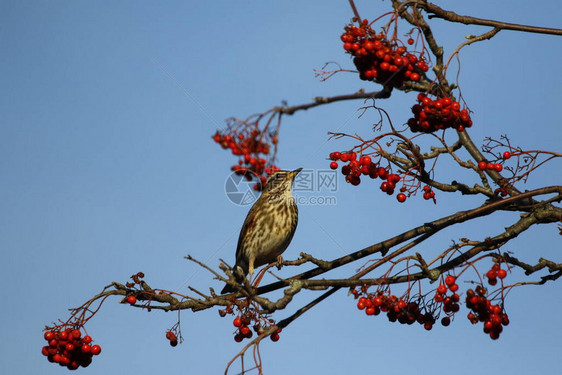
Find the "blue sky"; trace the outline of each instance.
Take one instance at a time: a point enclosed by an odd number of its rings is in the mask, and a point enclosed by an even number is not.
[[[231,116],[244,117],[282,103],[301,104],[311,98],[378,89],[345,72],[321,83],[312,72],[330,60],[352,67],[348,56],[343,53],[339,36],[352,15],[346,1],[269,2],[151,2],[145,1],[51,2],[1,1],[0,6],[0,176],[0,246],[5,260],[0,265],[0,281],[5,288],[0,347],[0,372],[4,374],[56,374],[67,371],[47,362],[40,353],[43,325],[68,316],[68,308],[78,306],[112,281],[126,282],[130,275],[142,270],[151,286],[185,292],[188,284],[202,289],[223,287],[208,274],[182,258],[188,253],[214,267],[221,258],[233,262],[238,231],[249,207],[232,205],[223,190],[234,158],[214,144],[210,137]],[[266,342],[261,352],[267,374],[306,373],[424,373],[453,369],[457,373],[547,373],[558,366],[562,339],[560,286],[554,285],[513,289],[506,303],[511,322],[498,341],[492,341],[465,319],[465,308],[449,328],[437,327],[429,333],[418,327],[404,327],[389,323],[384,317],[369,318],[355,308],[355,302],[342,290],[286,329],[277,343]],[[462,66],[459,83],[474,114],[473,141],[508,134],[513,143],[527,149],[560,150],[560,37],[503,31],[490,41],[469,46],[461,52]],[[220,319],[215,310],[198,313],[181,312],[185,344],[171,349],[163,332],[177,321],[177,313],[145,312],[111,301],[88,324],[88,330],[104,350],[83,373],[218,374],[241,346],[233,342],[231,318]],[[299,228],[285,256],[289,260],[304,251],[328,260],[367,246],[430,220],[481,204],[479,199],[438,193],[438,205],[414,198],[401,205],[378,190],[378,184],[366,182],[355,188],[340,181],[336,205],[301,205]],[[369,136],[373,117],[356,118],[360,103],[347,102],[310,110],[285,119],[280,138],[279,164],[284,168],[326,169],[326,154],[353,146],[346,140],[326,142],[327,132],[337,130]],[[552,0],[533,4],[525,0],[499,4],[482,1],[441,4],[461,14],[560,28],[560,2]],[[559,238],[553,225],[536,228],[504,247],[531,264],[542,256],[559,262]],[[517,215],[499,214],[448,230],[420,247],[419,252],[441,250],[460,237],[479,239],[498,232],[515,221]],[[449,54],[467,35],[485,32],[488,28],[451,25],[435,20],[435,33]],[[390,113],[395,123],[406,122],[415,95],[399,93],[379,104]],[[560,161],[536,172],[522,190],[560,183]],[[356,1],[362,16],[371,19],[388,10],[388,2]],[[444,167],[440,176],[474,182],[473,178]],[[299,295],[293,308],[275,315],[280,320],[312,297]],[[349,275],[355,267],[349,267],[338,274]],[[289,277],[290,268],[279,273]]]

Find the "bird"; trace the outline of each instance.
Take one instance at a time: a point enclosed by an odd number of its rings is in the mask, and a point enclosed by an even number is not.
[[[250,209],[240,231],[236,252],[236,259],[233,273],[237,282],[242,282],[247,274],[253,275],[255,269],[263,265],[272,263],[278,260],[283,252],[287,249],[294,235],[298,222],[298,208],[292,194],[292,186],[295,178],[302,168],[291,171],[280,170],[269,176],[260,196]],[[227,284],[220,293],[224,294],[234,292],[233,287]]]

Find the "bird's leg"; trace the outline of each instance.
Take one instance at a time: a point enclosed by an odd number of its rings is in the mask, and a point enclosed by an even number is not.
[[[282,255],[278,255],[277,257],[276,264],[277,269],[280,270],[282,268],[283,262],[284,261]]]
[[[254,272],[254,258],[252,257],[250,257],[249,261],[249,265],[248,270],[249,276],[248,278],[250,281]]]

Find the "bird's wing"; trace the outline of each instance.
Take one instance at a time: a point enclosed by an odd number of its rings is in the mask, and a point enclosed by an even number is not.
[[[246,274],[248,271],[248,259],[244,251],[243,246],[243,242],[244,238],[248,238],[248,233],[253,229],[256,224],[256,205],[255,203],[248,213],[243,224],[239,235],[237,247],[236,252],[236,265],[241,267]]]

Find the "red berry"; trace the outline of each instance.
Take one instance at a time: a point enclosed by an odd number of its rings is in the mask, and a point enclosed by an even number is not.
[[[363,165],[367,165],[371,164],[372,160],[370,156],[362,156],[360,159],[360,164]]]
[[[502,319],[502,325],[506,326],[509,325],[509,318],[507,314],[503,314]]]
[[[387,177],[388,181],[395,183],[399,182],[400,180],[401,179],[399,175],[395,174],[391,174]]]
[[[494,163],[494,168],[497,172],[501,172],[503,169],[503,168],[502,164],[496,163],[495,165]]]
[[[456,278],[454,276],[450,275],[448,275],[445,279],[445,284],[449,287],[451,287],[454,283],[455,285]]]
[[[385,182],[381,183],[380,189],[384,192],[387,192],[388,191],[390,187],[389,188],[389,183],[387,181],[383,181]]]
[[[236,327],[240,327],[242,324],[242,320],[238,317],[233,320],[233,325]]]
[[[456,292],[459,288],[458,284],[454,283],[456,284],[452,284],[449,288],[452,292]]]
[[[91,352],[91,348],[93,348],[88,344],[84,344],[83,346],[82,344],[81,351],[84,353],[89,353]]]
[[[55,338],[55,333],[52,331],[46,331],[44,334],[44,339],[48,341],[49,341]]]
[[[496,278],[497,274],[497,272],[493,269],[492,269],[488,271],[486,275],[488,279],[492,279]]]
[[[330,168],[334,170],[338,168],[338,163],[334,161],[330,163]]]
[[[363,310],[366,306],[365,307],[366,299],[367,298],[362,297],[358,299],[357,308],[361,310]]]
[[[414,42],[415,41],[411,38],[410,37],[407,41],[407,44],[412,45]]]
[[[446,294],[447,290],[447,288],[444,284],[440,284],[437,288],[437,292],[440,294]]]
[[[350,183],[355,186],[359,185],[360,183],[361,182],[359,177],[355,175],[350,175],[346,177],[346,181]]]
[[[101,352],[101,347],[99,345],[95,345],[91,347],[91,353],[94,355],[99,355]]]
[[[497,272],[497,277],[500,279],[504,279],[507,275],[507,274],[506,270],[502,269],[499,269]]]
[[[136,296],[132,295],[128,295],[130,296],[127,296],[126,300],[129,304],[134,305],[137,301],[137,300]]]
[[[509,151],[505,151],[503,154],[503,158],[507,160],[507,159],[511,158],[512,155],[511,154]]]
[[[276,342],[279,340],[279,334],[277,333],[273,333],[270,337],[271,341]]]
[[[92,342],[92,338],[88,335],[85,335],[87,336],[84,336],[82,340],[84,342],[82,343],[88,344]]]
[[[248,326],[244,326],[240,328],[240,333],[245,336],[249,334],[249,332],[251,332],[250,328]]]
[[[401,203],[405,201],[406,199],[406,195],[402,193],[399,193],[397,196],[397,200]]]
[[[487,167],[488,163],[485,161],[480,161],[478,164],[478,168],[481,170],[485,170]]]
[[[361,173],[364,175],[369,175],[370,173],[370,169],[369,165],[362,165],[361,168]]]
[[[449,326],[451,321],[450,322],[450,317],[446,316],[447,317],[443,317],[441,321],[441,324],[446,327],[447,326]]]

